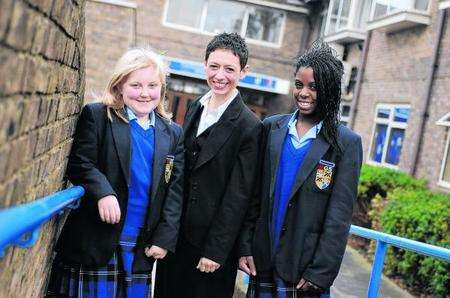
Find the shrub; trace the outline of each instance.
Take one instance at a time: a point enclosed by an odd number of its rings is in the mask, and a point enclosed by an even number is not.
[[[425,190],[408,190],[398,189],[389,194],[389,199],[381,215],[381,225],[384,232],[402,237],[443,247],[450,248],[450,236],[449,232],[450,218],[450,195],[433,193]],[[401,276],[406,285],[420,292],[431,294],[435,297],[450,297],[450,263],[401,249],[395,248],[389,248],[386,260],[386,273],[390,275]]]
[[[369,228],[372,228],[370,213],[372,218],[379,218],[379,212],[373,212],[371,207],[373,198],[377,197],[382,202],[376,202],[376,204],[381,204],[382,207],[389,191],[396,189],[426,190],[427,181],[420,179],[416,179],[405,173],[387,168],[367,165],[365,163],[362,167],[358,189],[358,197],[353,216],[353,223],[357,225]]]

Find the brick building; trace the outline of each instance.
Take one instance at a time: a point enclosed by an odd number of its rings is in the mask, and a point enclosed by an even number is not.
[[[121,52],[129,45],[150,46],[160,53],[164,53],[169,66],[170,74],[168,96],[170,107],[177,122],[182,123],[187,103],[205,92],[208,88],[204,79],[203,66],[206,44],[216,33],[227,31],[235,31],[246,37],[250,50],[249,64],[251,73],[240,83],[240,89],[247,104],[261,117],[289,110],[293,107],[290,92],[293,73],[293,59],[307,43],[310,37],[308,16],[311,10],[301,1],[261,1],[151,0],[120,1],[110,0],[89,0],[86,9],[87,82],[86,91],[89,99],[91,92],[97,93],[101,90],[95,81],[104,82],[109,68]],[[118,47],[110,47],[111,41]],[[110,22],[115,19],[116,25]],[[101,79],[91,79],[91,76]]]
[[[1,0],[0,5],[0,209],[28,202],[65,188],[64,174],[77,116],[83,103],[84,87],[84,0],[61,1],[43,0],[38,1],[26,0]],[[9,248],[0,260],[0,297],[42,297],[50,264],[55,235],[57,231],[57,220],[52,220],[41,227],[40,236],[35,245],[29,249]]]
[[[450,191],[450,157],[449,153],[450,99],[450,20],[448,16],[450,1],[426,0],[403,1],[367,0],[360,1],[333,0],[324,2],[321,13],[323,22],[322,33],[326,41],[335,43],[337,48],[341,50],[346,68],[354,70],[349,73],[347,105],[343,116],[353,129],[362,135],[366,163],[398,169],[428,180],[431,188],[444,191]]]
[[[450,123],[450,82],[449,71],[450,55],[449,18],[445,16],[450,1],[426,0],[393,1],[389,0],[341,0],[307,1],[285,0],[274,1],[252,0],[158,0],[146,1],[88,0],[86,17],[87,55],[87,99],[91,91],[101,91],[97,82],[105,82],[107,70],[126,47],[134,45],[149,45],[167,56],[170,72],[168,99],[177,122],[182,123],[187,102],[206,91],[202,67],[204,49],[208,41],[216,32],[235,31],[246,37],[250,50],[249,63],[252,73],[241,85],[240,89],[247,103],[261,118],[276,113],[291,111],[293,107],[291,98],[293,58],[319,36],[333,45],[345,64],[341,113],[341,121],[362,135],[366,163],[398,169],[428,180],[431,187],[439,190],[450,191],[449,127]],[[95,56],[90,53],[91,47],[96,49]],[[109,46],[112,41],[116,46]]]

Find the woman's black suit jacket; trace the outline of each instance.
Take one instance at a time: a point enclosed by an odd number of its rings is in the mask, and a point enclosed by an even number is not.
[[[338,126],[338,142],[342,149],[341,154],[325,140],[322,130],[313,141],[297,175],[290,197],[286,212],[278,249],[275,253],[271,250],[273,238],[270,232],[272,209],[277,171],[284,140],[288,130],[288,123],[293,114],[289,114],[270,117],[264,120],[263,163],[259,190],[251,207],[241,238],[240,256],[254,256],[256,270],[262,271],[275,269],[281,278],[291,283],[298,283],[302,277],[325,289],[330,287],[338,273],[347,242],[353,207],[357,194],[357,189],[362,159],[361,137],[343,125]],[[328,186],[319,182],[324,178],[323,164],[333,165],[331,179],[325,177],[329,182]]]
[[[78,208],[70,212],[56,246],[57,253],[64,261],[79,263],[88,266],[105,266],[118,247],[119,239],[127,211],[128,191],[130,172],[131,145],[130,138],[130,125],[112,113],[112,122],[107,117],[106,107],[102,104],[87,104],[82,111],[77,126],[67,168],[67,176],[74,185],[82,185],[86,191]],[[183,167],[184,161],[182,135],[182,129],[174,123],[161,117],[155,113],[155,146],[152,187],[149,191],[150,200],[145,225],[138,239],[133,271],[138,272],[151,271],[154,259],[144,256],[144,248],[153,244],[174,252],[176,244],[182,207],[183,177]],[[110,224],[100,221],[97,201],[106,195],[116,195],[122,212],[119,224]],[[166,165],[171,162],[166,156],[174,156],[173,168],[168,183],[165,176]]]
[[[233,249],[247,210],[253,189],[257,171],[259,143],[262,127],[261,122],[244,103],[239,93],[229,105],[217,123],[213,127],[192,168],[186,170],[186,187],[182,231],[185,239],[198,248],[203,256],[223,265]],[[186,137],[197,132],[189,132],[193,125],[200,115],[201,103],[197,100],[191,104],[186,114],[184,128]]]

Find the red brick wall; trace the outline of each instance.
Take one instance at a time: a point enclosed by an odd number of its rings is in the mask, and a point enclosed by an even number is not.
[[[65,183],[63,177],[67,157],[71,144],[71,138],[79,111],[83,100],[84,86],[84,0],[61,1],[43,0],[1,0],[0,5],[0,203],[1,208],[32,201],[39,197],[52,193],[63,188]],[[6,256],[0,260],[0,297],[42,297],[49,266],[49,260],[55,233],[55,223],[53,221],[43,226],[37,244],[30,249],[11,248],[7,250]]]

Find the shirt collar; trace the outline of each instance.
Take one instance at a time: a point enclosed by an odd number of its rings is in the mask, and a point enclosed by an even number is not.
[[[238,94],[239,93],[237,89],[235,89],[226,100],[226,101],[219,106],[216,110],[210,112],[214,112],[220,114],[224,112],[229,105]],[[212,91],[210,89],[199,101],[201,105],[202,105],[204,109],[207,108],[210,99],[212,95]]]
[[[304,136],[303,134],[302,139],[298,137],[297,129],[296,128],[297,118],[300,117],[299,112],[297,109],[296,111],[291,117],[288,123],[288,133],[301,142],[305,141],[309,139],[315,139],[319,133],[322,127],[323,123],[323,121],[321,121],[317,124],[310,128]]]
[[[150,128],[151,127],[155,127],[155,115],[154,111],[151,111],[149,115],[149,118],[143,123],[138,122],[139,125],[146,130]],[[129,121],[136,120],[137,122],[137,117],[130,107],[126,107],[128,118]]]

